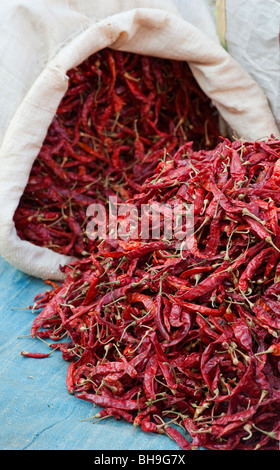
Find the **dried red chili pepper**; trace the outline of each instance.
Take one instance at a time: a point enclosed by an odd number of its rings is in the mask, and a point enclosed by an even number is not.
[[[41,353],[31,352],[22,351],[21,354],[23,356],[31,358],[37,358],[42,359],[48,357],[50,353],[49,354],[45,353]]]

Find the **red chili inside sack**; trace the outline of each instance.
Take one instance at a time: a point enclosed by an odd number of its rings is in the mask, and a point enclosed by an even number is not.
[[[87,207],[95,203],[106,205],[109,196],[116,196],[119,201],[124,201],[139,191],[144,180],[154,174],[158,164],[167,152],[171,154],[185,141],[194,141],[194,148],[212,148],[217,144],[220,133],[218,125],[218,113],[196,82],[186,62],[174,61],[111,50],[107,48],[92,55],[80,65],[68,72],[69,82],[68,90],[59,105],[40,151],[33,165],[28,182],[14,217],[16,229],[20,238],[63,254],[81,257],[83,253],[95,251],[95,243],[90,241],[86,235]]]

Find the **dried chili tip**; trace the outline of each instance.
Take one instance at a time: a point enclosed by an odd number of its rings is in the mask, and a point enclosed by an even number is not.
[[[23,351],[21,353],[22,356],[31,358],[35,358],[40,359],[48,357],[51,353],[35,353]]]

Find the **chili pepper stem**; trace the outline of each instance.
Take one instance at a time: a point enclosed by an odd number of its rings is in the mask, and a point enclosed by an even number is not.
[[[261,429],[254,424],[255,423],[252,423],[252,427],[262,433],[268,436],[272,439],[277,439],[276,434],[275,432],[268,432],[262,429]]]

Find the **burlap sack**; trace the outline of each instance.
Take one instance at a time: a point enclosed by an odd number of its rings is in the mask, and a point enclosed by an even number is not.
[[[212,35],[186,20],[172,1],[116,0],[37,0],[33,2],[26,0],[11,0],[0,3],[0,85],[1,89],[0,140],[0,255],[23,272],[42,278],[62,279],[59,266],[69,262],[69,258],[18,239],[13,221],[13,216],[29,177],[30,171],[60,101],[67,89],[67,71],[80,63],[93,53],[105,47],[161,57],[188,61],[192,71],[201,87],[212,100],[223,118],[238,136],[253,140],[266,137],[278,131],[265,95],[256,83],[221,46]],[[199,7],[199,0],[185,3],[190,10]],[[207,12],[201,8],[201,14]]]

